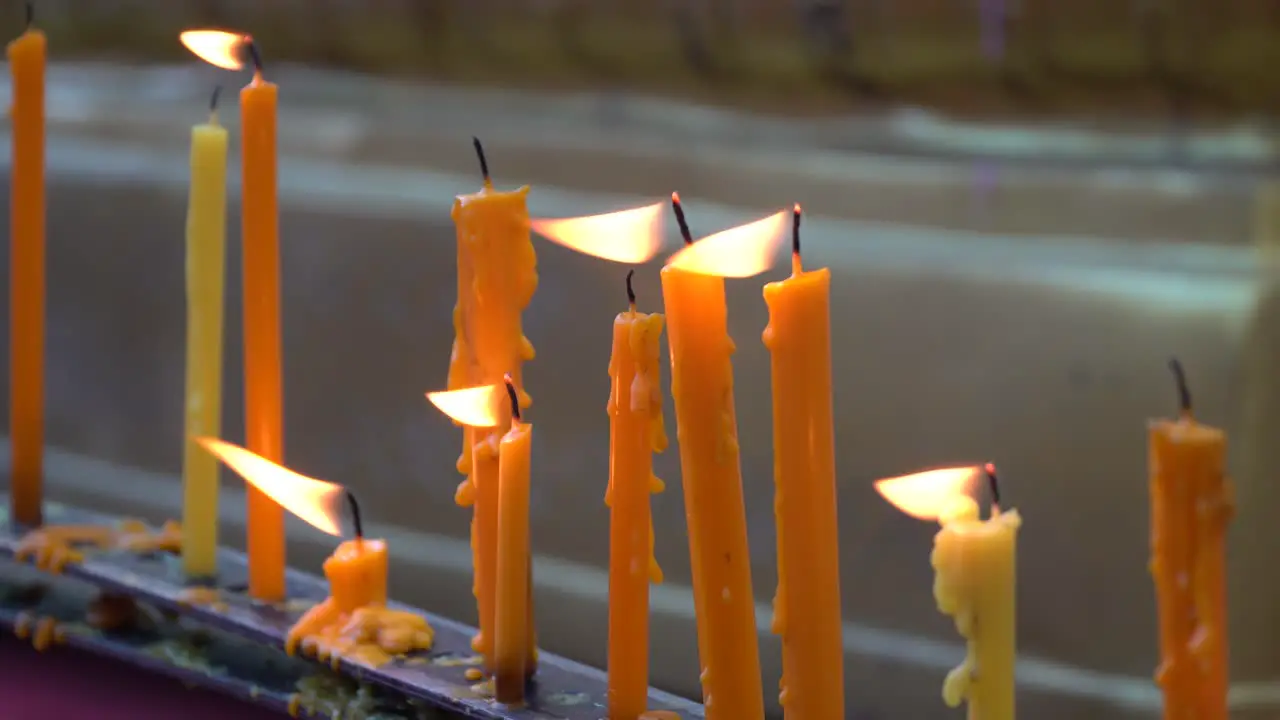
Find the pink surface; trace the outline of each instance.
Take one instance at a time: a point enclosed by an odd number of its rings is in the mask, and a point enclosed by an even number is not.
[[[179,682],[67,647],[56,647],[41,653],[4,631],[0,636],[0,720],[170,720],[280,720],[286,716],[212,691],[189,689]]]

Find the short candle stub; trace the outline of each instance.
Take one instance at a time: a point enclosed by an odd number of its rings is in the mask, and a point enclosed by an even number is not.
[[[1176,387],[1178,394],[1179,410],[1182,415],[1189,416],[1192,411],[1192,400],[1189,388],[1187,382],[1184,369],[1180,361],[1176,357],[1169,360],[1169,367],[1174,376]]]
[[[363,528],[361,515],[359,505],[353,493],[348,490],[345,494],[352,513],[352,517],[354,533],[356,539],[363,539]]]
[[[209,106],[210,112],[216,112],[222,90],[222,86],[219,84],[214,87],[211,96]]]
[[[798,257],[800,254],[800,232],[802,216],[802,210],[800,204],[796,203],[793,207],[792,240],[792,249],[793,255]]]
[[[473,136],[473,144],[479,163],[484,183],[488,185],[491,181],[489,168],[487,163],[487,159],[481,142],[478,138]]]
[[[691,245],[694,241],[685,216],[678,193],[674,191],[671,196],[671,202],[673,211],[683,240],[686,245]]]
[[[631,306],[634,306],[636,302],[636,296],[632,285],[632,281],[635,270],[633,269],[628,271],[625,282],[628,301]]]
[[[521,418],[518,395],[512,375],[508,373],[504,375],[504,381],[511,405],[512,417],[514,421],[520,421]]]
[[[983,466],[983,470],[987,477],[991,498],[993,513],[998,513],[1001,505],[1001,498],[998,478],[995,465],[992,463],[987,463]]]

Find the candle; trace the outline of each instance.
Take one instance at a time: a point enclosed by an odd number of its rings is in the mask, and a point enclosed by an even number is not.
[[[499,443],[498,531],[493,658],[495,699],[506,704],[523,704],[526,680],[533,670],[528,663],[533,654],[533,632],[531,594],[531,561],[529,527],[530,480],[532,425],[521,421],[519,396],[513,379],[508,375],[505,381],[510,397],[511,427]]]
[[[455,313],[455,350],[450,369],[450,389],[458,389],[460,385],[500,384],[508,372],[519,386],[521,363],[534,358],[534,347],[522,333],[521,315],[537,287],[536,258],[529,232],[529,219],[526,204],[528,186],[509,192],[494,191],[482,145],[473,139],[485,184],[480,192],[456,197],[451,213],[457,228],[459,300]],[[475,595],[477,600],[480,633],[473,641],[473,648],[485,656],[488,668],[493,669],[493,646],[497,563],[499,458],[500,430],[464,429],[464,457],[470,451],[471,459],[459,459],[459,471],[470,473],[455,494],[459,505],[473,507],[472,538]],[[532,400],[521,389],[519,401],[526,408]],[[495,427],[503,427],[511,418],[500,416]]]
[[[768,268],[786,216],[782,213],[693,243],[676,194],[671,199],[686,247],[669,260],[660,273],[668,322],[672,381],[690,546],[704,704],[709,720],[763,720],[763,697],[734,404],[731,355],[735,347],[728,334],[723,276],[748,277]]]
[[[421,615],[387,608],[388,548],[385,540],[365,538],[359,507],[353,493],[339,485],[298,474],[246,449],[213,438],[201,437],[195,441],[268,497],[317,529],[341,537],[341,507],[350,507],[355,538],[341,543],[322,566],[330,585],[330,596],[306,612],[287,633],[285,647],[290,656],[299,649],[337,667],[342,660],[375,668],[409,652],[431,649],[435,632]]]
[[[952,708],[967,700],[969,720],[1013,720],[1015,713],[1016,612],[1015,603],[1016,536],[1022,522],[1016,510],[1000,511],[999,488],[994,466],[987,464],[984,469],[992,495],[992,510],[989,520],[980,519],[977,503],[965,493],[980,470],[972,467],[947,468],[879,481],[875,486],[887,500],[906,513],[920,519],[940,521],[941,529],[935,536],[931,562],[935,570],[934,595],[940,611],[953,617],[958,631],[966,640],[968,652],[964,661],[947,675],[942,692],[945,703]]]
[[[220,88],[215,89],[211,100],[209,122],[192,127],[191,178],[187,219],[187,341],[183,481],[184,488],[182,554],[184,571],[191,577],[212,577],[217,571],[218,465],[214,458],[200,449],[194,438],[220,432],[225,243],[227,132],[218,122],[216,108]]]
[[[32,26],[32,4],[27,4],[27,30],[6,46],[12,79],[10,213],[10,422],[11,447],[10,464],[11,517],[15,523],[34,527],[42,523],[42,481],[44,428],[45,256],[45,92],[46,35]]]
[[[1155,677],[1164,694],[1164,719],[1189,718],[1224,720],[1227,716],[1228,646],[1225,576],[1225,533],[1234,510],[1233,488],[1225,473],[1226,439],[1224,431],[1198,423],[1193,417],[1191,398],[1181,364],[1174,360],[1170,363],[1179,390],[1180,412],[1176,420],[1159,420],[1149,423],[1149,482],[1151,498],[1151,571],[1155,584],[1158,606],[1161,662]]]
[[[663,422],[659,362],[659,345],[664,319],[662,315],[637,313],[630,271],[627,276],[628,309],[614,320],[612,353],[609,369],[611,391],[606,411],[610,419],[610,468],[606,502],[610,509],[609,616],[608,665],[608,717],[612,720],[637,720],[648,707],[649,582],[661,582],[661,571],[653,554],[653,530],[649,494],[662,491],[663,483],[653,474],[652,454],[666,449],[667,439]]]
[[[799,234],[801,211],[797,204],[793,217],[793,276],[764,286],[763,295],[771,316],[762,340],[771,353],[775,468],[775,505],[779,582],[774,604],[773,631],[783,638],[783,679],[779,698],[785,717],[800,720],[841,720],[845,717],[838,542],[834,457],[829,295],[830,273],[826,268],[806,272],[801,265]]]

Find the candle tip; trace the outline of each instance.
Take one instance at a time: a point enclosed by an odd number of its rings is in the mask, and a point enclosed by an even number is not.
[[[490,174],[486,156],[483,147],[479,138],[473,136],[473,144],[480,166],[482,177],[487,186],[490,182]]]
[[[626,292],[630,305],[634,306],[636,302],[636,296],[633,289],[632,281],[635,270],[633,269],[628,271],[626,278]]]
[[[793,255],[800,256],[800,232],[802,216],[802,210],[799,203],[795,203],[793,207],[792,236],[792,249]]]
[[[1174,376],[1176,388],[1178,394],[1179,410],[1183,415],[1187,415],[1191,413],[1192,409],[1192,400],[1184,369],[1180,361],[1175,356],[1168,361],[1169,367]]]
[[[684,213],[680,198],[677,192],[672,192],[671,199],[672,208],[676,218],[682,238],[685,244],[689,245],[693,243],[693,238]]]
[[[211,96],[209,106],[210,112],[216,112],[222,89],[221,83],[214,86]]]
[[[354,534],[357,539],[362,539],[364,534],[361,515],[359,505],[353,493],[349,490],[346,490],[346,497],[351,510],[353,522]]]
[[[512,417],[514,421],[520,421],[521,417],[518,394],[513,377],[509,372],[504,375],[504,381],[511,405]]]
[[[993,463],[988,462],[982,467],[987,477],[993,510],[998,513],[1001,504],[1001,500],[999,484],[996,468]]]

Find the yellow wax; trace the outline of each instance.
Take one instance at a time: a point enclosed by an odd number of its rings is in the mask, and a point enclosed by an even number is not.
[[[788,720],[841,720],[845,717],[841,602],[840,597],[833,424],[829,295],[830,273],[826,268],[804,273],[796,256],[793,277],[766,285],[763,292],[771,317],[762,339],[771,353],[775,468],[775,511],[777,527],[779,584],[774,607],[773,631],[783,638],[783,677],[780,700]]]
[[[10,295],[10,405],[9,430],[11,437],[10,477],[11,512],[14,522],[32,527],[42,523],[42,481],[44,428],[45,267],[45,93],[46,37],[40,30],[29,29],[6,46],[12,79],[11,136],[10,264],[9,269]]]
[[[663,315],[636,313],[633,309],[617,316],[613,328],[613,346],[609,369],[612,386],[606,411],[610,419],[610,471],[606,502],[610,509],[609,617],[608,652],[608,720],[636,720],[647,710],[649,662],[649,582],[661,582],[661,572],[654,557],[650,494],[661,491],[663,484],[652,472],[652,453],[666,448],[667,440],[663,423],[659,355],[659,344],[664,320]]]
[[[280,270],[277,195],[277,87],[257,74],[241,92],[242,136],[242,209],[244,360],[246,448],[275,463],[283,463],[282,356],[280,318]],[[277,602],[285,598],[285,510],[252,485],[247,488],[247,547],[250,595],[258,601]]]
[[[1225,574],[1225,532],[1233,511],[1233,490],[1225,475],[1226,439],[1224,431],[1195,422],[1188,412],[1176,420],[1159,420],[1149,425],[1151,516],[1151,570],[1156,587],[1159,621],[1161,662],[1155,677],[1164,693],[1164,719],[1224,720],[1227,716],[1228,650]]]
[[[529,661],[532,655],[533,633],[531,602],[531,560],[529,531],[530,475],[532,426],[516,420],[512,422],[510,431],[501,439],[498,521],[497,570],[495,589],[494,657],[493,664],[495,695],[498,701],[510,704],[523,703],[526,678],[530,670]]]
[[[1015,606],[1016,538],[1022,520],[1016,510],[995,513],[987,522],[980,519],[977,505],[971,498],[963,497],[940,520],[942,528],[935,538],[931,561],[935,571],[934,595],[940,611],[953,617],[958,631],[967,642],[968,652],[964,662],[948,674],[943,689],[943,697],[948,706],[955,707],[967,700],[969,720],[1015,720],[1016,611]]]
[[[191,175],[187,221],[187,349],[183,476],[184,488],[182,558],[186,575],[200,577],[216,575],[218,515],[218,459],[201,448],[194,438],[220,435],[225,253],[227,133],[212,113],[208,123],[192,128]]]
[[[763,695],[734,402],[731,355],[735,348],[727,330],[727,309],[722,278],[666,267],[661,274],[669,334],[673,391],[687,518],[704,704],[708,720],[764,720]]]
[[[526,201],[528,186],[511,192],[495,191],[488,182],[480,192],[456,197],[452,211],[458,243],[458,303],[454,312],[455,340],[449,375],[451,389],[488,384],[502,384],[504,375],[509,373],[519,388],[521,407],[527,407],[531,402],[521,383],[521,364],[534,358],[534,348],[522,332],[522,314],[537,287],[536,258],[530,234]],[[473,585],[477,601],[479,634],[473,641],[473,648],[485,656],[487,666],[493,670],[493,635],[495,604],[498,486],[498,445],[510,417],[505,405],[497,427],[464,429],[464,449],[457,468],[467,476],[455,496],[460,505],[473,507],[472,544],[474,574]]]

